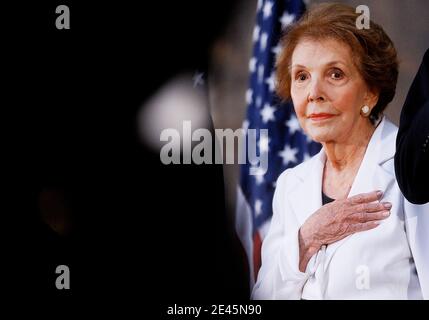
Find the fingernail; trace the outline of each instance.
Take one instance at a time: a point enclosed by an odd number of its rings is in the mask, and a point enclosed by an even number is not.
[[[388,215],[389,217],[390,213],[391,212],[387,211],[383,213],[383,216],[387,217]]]
[[[379,191],[376,192],[377,196],[380,197],[383,195],[383,192],[379,190]]]
[[[392,204],[388,202],[384,203],[383,204],[384,208],[389,209],[392,207]]]

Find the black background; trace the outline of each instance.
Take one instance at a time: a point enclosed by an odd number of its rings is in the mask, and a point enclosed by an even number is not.
[[[225,211],[221,165],[161,165],[158,154],[146,148],[137,138],[136,115],[143,102],[163,84],[177,74],[207,69],[211,44],[222,31],[234,6],[232,1],[217,1],[209,4],[202,1],[116,2],[49,1],[42,3],[19,3],[2,7],[5,58],[4,65],[6,83],[3,106],[4,154],[4,229],[7,272],[3,273],[9,289],[19,294],[74,296],[116,301],[145,298],[155,302],[208,301],[227,298],[247,299],[249,292],[244,255]],[[61,236],[52,231],[41,219],[38,198],[44,189],[62,190],[73,217],[73,227],[69,236]],[[70,290],[58,290],[55,286],[55,267],[63,263],[70,267]],[[55,9],[60,3],[70,7],[70,30],[57,30]]]

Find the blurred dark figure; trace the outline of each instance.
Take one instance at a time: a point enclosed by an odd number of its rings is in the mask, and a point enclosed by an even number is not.
[[[425,54],[421,65],[409,91],[401,113],[400,125],[397,140],[397,149],[395,157],[395,169],[398,183],[404,195],[411,203],[418,204],[423,204],[429,202],[429,49]]]
[[[14,102],[9,109],[11,147],[13,151],[8,155],[13,166],[8,192],[14,224],[8,226],[11,238],[7,245],[13,255],[6,263],[10,270],[12,287],[20,292],[48,292],[56,294],[112,299],[149,297],[159,303],[173,303],[197,301],[208,303],[227,299],[242,300],[249,297],[248,278],[245,256],[225,210],[222,165],[162,165],[159,152],[144,145],[138,131],[137,116],[145,102],[150,98],[168,81],[180,74],[197,72],[207,75],[210,48],[226,24],[234,6],[233,2],[224,0],[208,4],[198,1],[125,4],[66,2],[70,9],[70,30],[55,30],[56,3],[30,4],[24,10],[18,5],[10,12],[24,12],[27,24],[16,29],[11,44],[14,67],[10,81]],[[70,267],[70,291],[55,288],[55,268],[62,263]],[[209,111],[204,109],[207,127],[213,133]]]

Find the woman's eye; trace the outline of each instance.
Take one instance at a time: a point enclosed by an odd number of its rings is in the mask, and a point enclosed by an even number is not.
[[[344,77],[344,73],[340,70],[336,69],[332,71],[331,70],[330,75],[331,79],[338,80],[342,79]]]
[[[304,73],[298,73],[295,78],[296,78],[297,81],[302,82],[306,80],[307,79],[307,75]]]

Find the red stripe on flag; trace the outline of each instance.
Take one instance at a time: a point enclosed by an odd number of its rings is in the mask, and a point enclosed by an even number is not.
[[[261,251],[262,241],[259,232],[255,232],[254,236],[253,237],[253,259],[254,273],[254,277],[255,281],[257,280],[257,276],[260,268],[261,266]]]

